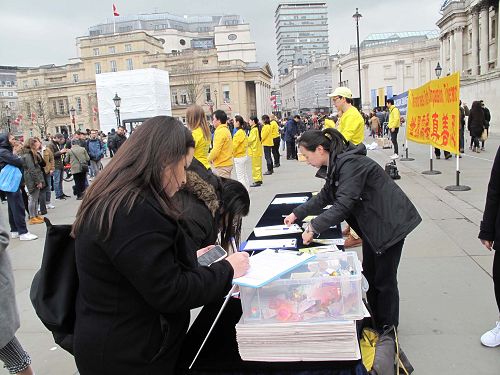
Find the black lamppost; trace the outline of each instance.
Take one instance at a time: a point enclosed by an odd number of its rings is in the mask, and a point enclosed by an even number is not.
[[[442,71],[442,69],[439,62],[438,62],[436,67],[435,70],[436,77],[439,79],[441,75]]]
[[[356,12],[353,16],[353,17],[356,21],[357,42],[357,49],[358,69],[358,81],[359,93],[360,105],[360,109],[362,109],[362,103],[361,82],[361,72],[360,57],[360,53],[359,32],[359,19],[363,16],[358,12],[358,8],[356,8]]]
[[[215,106],[216,111],[218,106],[217,101],[217,96],[218,92],[217,89],[214,89]]]
[[[338,64],[339,76],[339,86],[342,86],[342,66],[339,62]]]
[[[317,110],[317,115],[319,115],[319,95],[320,94],[316,93],[316,102],[317,106],[316,104]]]
[[[71,119],[73,126],[73,130],[75,134],[76,132],[76,128],[75,117],[76,109],[75,111],[74,107],[71,107],[70,111]]]
[[[9,106],[7,105],[6,104],[5,109],[7,123],[7,127],[9,134],[11,131],[11,110]]]
[[[117,95],[119,94],[115,93],[115,98],[114,96],[113,101],[115,105],[115,110],[114,110],[116,117],[117,123],[117,127],[120,127],[121,125],[120,114],[121,98]]]

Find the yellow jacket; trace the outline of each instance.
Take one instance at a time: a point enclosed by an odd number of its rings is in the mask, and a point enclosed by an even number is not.
[[[248,155],[252,157],[262,157],[263,153],[262,145],[261,141],[259,137],[258,129],[257,125],[253,125],[251,129],[248,139]]]
[[[361,143],[364,138],[364,120],[359,112],[356,107],[352,106],[341,116],[338,129],[341,134],[349,141],[356,145]]]
[[[390,113],[389,116],[388,128],[390,129],[395,128],[399,128],[400,126],[400,113],[399,109],[395,106],[391,106],[391,108],[389,110]]]
[[[208,161],[213,163],[214,167],[223,167],[232,166],[233,164],[232,156],[233,152],[232,145],[232,139],[231,134],[226,124],[220,124],[216,129],[214,133],[213,143],[213,147],[211,151],[208,156]]]
[[[210,168],[210,164],[208,161],[208,157],[210,144],[210,140],[205,137],[200,126],[192,131],[192,135],[195,142],[194,157],[204,165],[208,169]]]
[[[278,123],[274,120],[272,120],[271,123],[272,133],[272,137],[273,139],[281,137],[280,136],[280,132]]]
[[[335,128],[335,123],[332,119],[326,118],[324,121],[324,125],[323,127],[324,129],[329,128]]]
[[[270,124],[264,124],[261,131],[262,143],[263,146],[273,146],[274,144],[272,134],[272,128]]]
[[[233,150],[233,157],[235,158],[239,158],[247,156],[248,140],[248,138],[244,130],[240,129],[238,129],[234,135],[232,142]]]

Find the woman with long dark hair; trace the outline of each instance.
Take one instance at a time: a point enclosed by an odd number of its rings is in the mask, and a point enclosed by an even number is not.
[[[470,133],[471,137],[471,144],[473,152],[480,153],[479,141],[484,129],[485,123],[485,119],[484,112],[481,106],[481,101],[473,101],[469,114],[468,121],[468,129]]]
[[[232,278],[242,276],[248,268],[248,256],[241,253],[233,254],[227,258],[208,267],[198,266],[196,256],[207,250],[195,251],[191,241],[179,224],[180,213],[172,197],[186,181],[186,170],[193,159],[194,141],[189,131],[176,119],[166,116],[158,116],[148,120],[135,130],[108,165],[96,178],[87,191],[77,214],[72,233],[76,241],[76,262],[79,278],[74,339],[75,360],[80,374],[114,373],[127,374],[172,374],[180,350],[180,346],[188,327],[191,309],[222,298],[230,290]]]
[[[382,330],[387,326],[399,326],[399,294],[397,284],[397,271],[405,238],[420,222],[421,218],[414,206],[405,194],[376,162],[366,156],[366,148],[363,143],[356,145],[346,141],[342,134],[335,129],[328,128],[323,130],[308,130],[299,139],[299,149],[310,165],[320,169],[317,176],[327,179],[323,189],[308,201],[295,209],[284,220],[285,224],[290,225],[296,221],[321,210],[328,205],[332,207],[313,219],[302,236],[305,244],[310,243],[314,236],[345,220],[363,240],[363,272],[370,285],[367,296],[377,328]]]
[[[270,121],[269,115],[263,115],[262,118],[263,125],[261,131],[262,143],[264,151],[265,161],[266,159],[267,170],[263,175],[270,175],[274,173],[273,167],[272,152],[273,144],[274,146],[272,135],[272,127]]]
[[[258,187],[262,185],[262,148],[261,137],[258,118],[256,116],[252,116],[249,120],[250,128],[250,133],[248,139],[248,154],[251,159],[252,175],[253,183],[249,186],[254,187]]]
[[[35,137],[31,137],[26,140],[21,156],[24,162],[24,179],[27,191],[28,191],[28,209],[30,218],[28,222],[30,224],[42,224],[44,221],[43,217],[38,215],[38,202],[40,193],[45,185],[45,180],[43,172],[43,167],[45,167],[45,163],[38,151],[41,147],[41,143],[39,139]]]

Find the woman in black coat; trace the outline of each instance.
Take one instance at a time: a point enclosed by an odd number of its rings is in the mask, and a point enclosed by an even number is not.
[[[483,217],[480,226],[479,238],[484,246],[490,251],[494,248],[495,252],[493,263],[493,276],[494,288],[497,306],[500,314],[500,257],[499,253],[500,249],[500,149],[499,147],[493,165],[490,178]],[[500,315],[499,319],[496,323],[495,327],[491,330],[482,335],[481,340],[482,344],[489,347],[493,347],[500,346]]]
[[[302,236],[305,245],[310,243],[314,236],[345,220],[363,239],[363,272],[370,285],[367,296],[377,328],[382,331],[386,326],[399,326],[399,294],[397,284],[397,271],[405,238],[421,222],[421,218],[414,206],[405,194],[375,161],[366,156],[366,148],[363,144],[355,145],[349,142],[335,129],[328,128],[323,130],[311,130],[304,133],[299,140],[299,148],[309,164],[320,169],[317,176],[327,180],[321,191],[307,202],[296,208],[284,221],[287,225],[321,210],[328,205],[333,206],[313,219]]]
[[[247,255],[239,252],[209,267],[198,266],[196,257],[205,250],[196,251],[192,242],[179,225],[179,213],[171,198],[186,181],[186,171],[194,155],[194,141],[189,131],[175,118],[159,115],[144,122],[131,136],[86,192],[73,227],[73,234],[76,239],[76,262],[79,279],[74,337],[74,353],[80,375],[112,374],[161,375],[172,374],[190,319],[190,309],[221,299],[230,290],[232,278],[242,276],[249,267]]]
[[[484,112],[479,101],[473,101],[469,114],[468,121],[468,129],[470,133],[471,137],[472,147],[473,152],[480,153],[479,140],[483,132],[485,124],[485,119]]]

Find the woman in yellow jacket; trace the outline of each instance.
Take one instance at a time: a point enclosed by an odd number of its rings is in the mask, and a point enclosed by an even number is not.
[[[248,154],[251,159],[252,172],[252,176],[253,182],[251,187],[257,187],[262,185],[262,150],[261,135],[259,129],[258,117],[251,116],[249,122],[251,128],[248,140]]]
[[[272,130],[273,146],[272,150],[274,161],[274,167],[276,168],[280,166],[280,154],[279,150],[281,138],[280,135],[280,131],[276,116],[273,114],[269,117],[271,117],[271,126]]]
[[[236,130],[232,140],[233,148],[233,158],[236,175],[238,181],[244,185],[247,190],[249,190],[249,180],[247,172],[247,165],[248,159],[247,155],[248,143],[248,138],[246,134],[246,124],[241,115],[236,115],[234,119],[234,126]]]
[[[268,115],[263,115],[261,119],[262,119],[263,124],[261,132],[262,143],[264,150],[264,155],[266,162],[267,166],[267,170],[263,175],[269,175],[273,174],[273,168],[272,151],[274,144],[272,134],[272,127],[270,123],[270,119]]]
[[[210,163],[208,161],[208,157],[211,135],[210,131],[203,108],[198,105],[192,105],[187,110],[186,115],[187,127],[191,130],[195,145],[194,157],[204,165],[207,169],[211,169]]]

